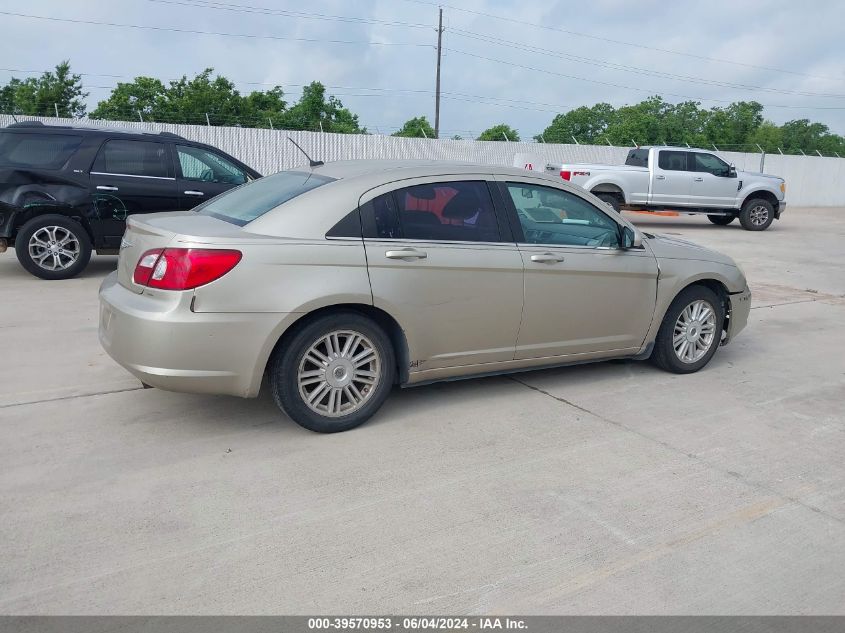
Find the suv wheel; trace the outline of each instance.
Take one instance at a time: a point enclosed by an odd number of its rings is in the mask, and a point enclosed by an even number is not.
[[[378,411],[386,399],[393,385],[396,370],[393,350],[389,339],[379,326],[363,315],[353,312],[340,312],[318,318],[298,329],[271,360],[270,385],[276,403],[290,418],[303,427],[316,432],[329,433],[349,430],[362,424]]]
[[[754,231],[761,231],[767,229],[772,223],[774,219],[774,209],[772,204],[766,200],[762,199],[752,199],[745,202],[739,216],[742,227],[747,230]]]
[[[660,368],[675,373],[693,373],[704,367],[715,353],[720,343],[724,317],[722,302],[716,293],[704,286],[694,285],[682,291],[674,300],[668,309],[657,335],[651,360]]]
[[[81,272],[87,265],[91,255],[91,242],[86,230],[77,222],[62,215],[46,215],[37,217],[24,224],[15,237],[15,248],[17,257],[22,266],[30,273],[43,279],[56,280],[72,278]]]

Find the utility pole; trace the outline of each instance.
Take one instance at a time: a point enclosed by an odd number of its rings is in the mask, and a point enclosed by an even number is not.
[[[435,121],[434,130],[434,137],[439,139],[440,123],[440,101],[441,69],[442,37],[443,29],[442,22],[443,10],[440,6],[439,11],[438,29],[437,50],[436,81]]]

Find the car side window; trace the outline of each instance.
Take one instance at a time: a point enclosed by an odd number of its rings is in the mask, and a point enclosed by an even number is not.
[[[729,167],[727,163],[712,154],[700,153],[692,153],[693,161],[692,171],[710,173],[716,176],[727,176],[729,173]]]
[[[579,196],[562,190],[535,184],[510,182],[506,186],[515,207],[524,236],[524,243],[552,245],[601,247],[617,247],[619,243],[619,225],[599,209]]]
[[[660,169],[670,171],[688,171],[687,156],[688,152],[665,150],[659,151],[658,165]]]
[[[230,161],[215,153],[200,148],[177,145],[176,148],[183,179],[192,181],[234,184],[244,184],[247,180],[246,173]]]
[[[163,143],[129,140],[109,140],[101,147],[93,165],[92,172],[107,174],[166,178],[173,176],[172,169],[167,146]]]
[[[410,186],[378,197],[365,206],[364,213],[373,219],[369,222],[365,219],[365,225],[371,224],[366,236],[384,239],[409,239],[435,241],[499,242],[501,238],[492,199],[486,181],[449,181]]]

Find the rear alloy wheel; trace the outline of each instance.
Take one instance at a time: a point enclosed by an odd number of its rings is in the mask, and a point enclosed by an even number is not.
[[[67,279],[75,276],[86,267],[91,255],[91,243],[85,229],[77,222],[61,215],[49,215],[35,218],[24,225],[15,237],[16,254],[22,266],[30,273],[43,279],[54,280]]]
[[[734,215],[707,215],[708,219],[715,225],[724,226],[730,224],[737,217]]]
[[[276,403],[296,422],[309,430],[327,433],[348,430],[365,422],[379,409],[389,394],[395,375],[395,363],[392,347],[388,338],[380,328],[368,318],[353,312],[343,312],[318,318],[297,331],[271,361],[271,386]]]
[[[687,288],[678,295],[668,309],[657,335],[651,359],[658,366],[665,370],[675,373],[692,373],[698,371],[707,364],[715,353],[720,343],[724,317],[722,302],[716,293],[703,286],[694,285]]]
[[[772,223],[774,219],[774,207],[769,201],[762,199],[752,199],[745,203],[739,216],[742,227],[747,230],[754,231],[761,231],[767,229]]]

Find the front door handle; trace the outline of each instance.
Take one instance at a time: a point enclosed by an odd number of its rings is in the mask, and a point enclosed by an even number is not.
[[[411,260],[414,259],[423,259],[427,258],[427,253],[413,248],[405,248],[407,249],[394,250],[390,250],[385,253],[386,258],[393,259]]]
[[[565,256],[547,252],[542,254],[536,254],[531,256],[530,259],[532,262],[545,263],[559,263],[564,261],[564,257]]]
[[[186,195],[193,196],[197,196],[199,197],[204,196],[204,192],[196,190],[187,190],[183,192]]]
[[[112,186],[107,186],[100,185],[96,186],[96,189],[102,191],[118,191],[118,187]]]
[[[702,182],[703,180],[703,178],[701,177],[695,177],[694,180],[696,182]]]
[[[657,175],[655,178],[658,180],[665,180],[665,176],[661,175]]]

